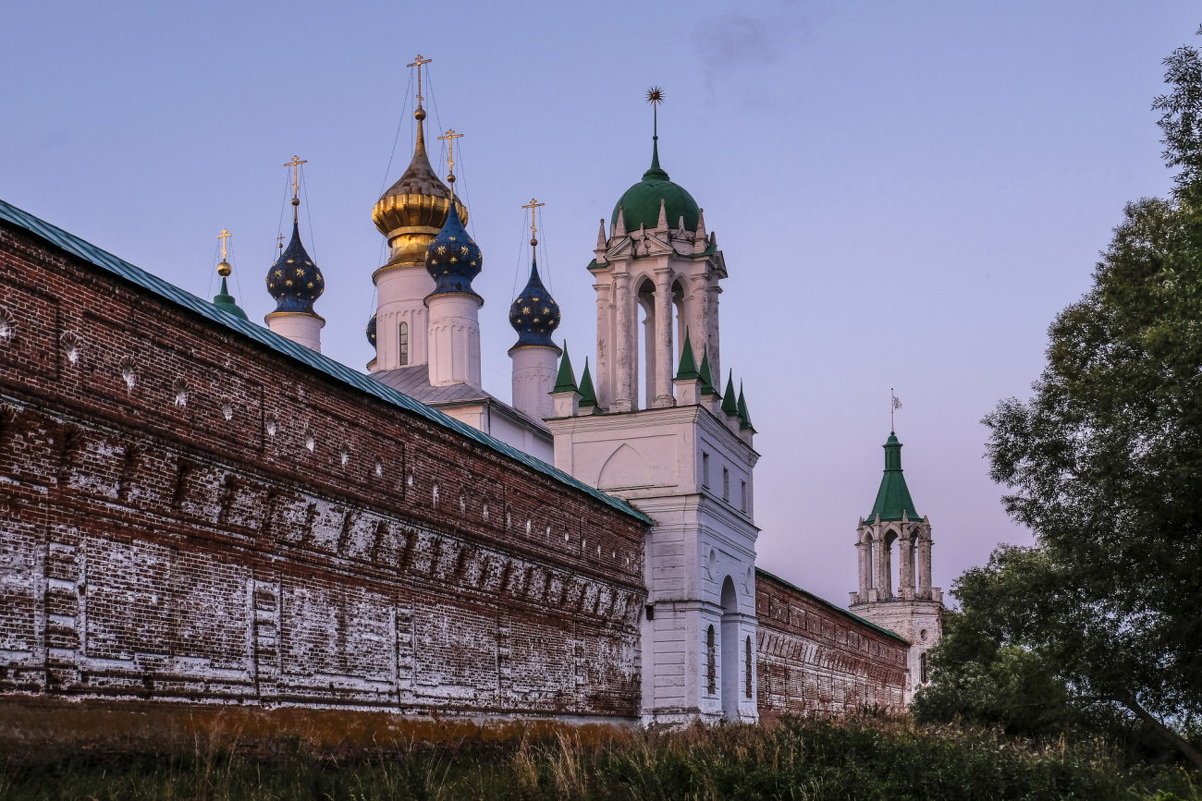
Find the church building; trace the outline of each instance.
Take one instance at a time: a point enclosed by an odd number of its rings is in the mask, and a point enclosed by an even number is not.
[[[553,337],[564,313],[539,276],[536,201],[530,201],[532,259],[527,282],[510,305],[512,384],[507,402],[482,387],[481,364],[504,346],[481,342],[476,278],[485,256],[465,227],[470,212],[454,191],[454,131],[447,131],[448,174],[442,181],[427,154],[420,56],[416,132],[411,163],[374,206],[371,218],[388,243],[388,260],[373,272],[378,302],[366,332],[376,351],[364,374],[321,355],[323,275],[302,243],[298,222],[300,158],[291,159],[293,231],[265,279],[276,306],[261,327],[249,321],[229,292],[223,251],[220,294],[205,302],[4,201],[0,203],[0,571],[0,692],[9,697],[139,700],[381,710],[414,716],[534,717],[631,723],[750,722],[785,714],[840,714],[865,706],[902,709],[925,678],[927,652],[941,636],[942,593],[931,585],[932,524],[915,509],[901,469],[899,440],[889,434],[881,490],[853,540],[831,535],[859,576],[850,612],[757,568],[754,506],[755,430],[743,391],[728,368],[723,387],[719,302],[728,265],[698,203],[661,165],[658,131],[653,134],[649,167],[603,219],[586,269],[596,292],[596,344],[580,373]]]

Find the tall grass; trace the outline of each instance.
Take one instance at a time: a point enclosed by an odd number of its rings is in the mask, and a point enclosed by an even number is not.
[[[862,718],[843,722],[788,720],[772,726],[726,726],[675,731],[507,727],[508,737],[475,735],[429,741],[400,736],[366,745],[332,746],[301,737],[252,739],[228,730],[197,733],[187,748],[177,741],[158,748],[99,742],[86,747],[25,749],[9,746],[0,758],[0,799],[7,801],[113,801],[128,799],[228,801],[368,801],[469,801],[473,799],[539,799],[727,801],[734,799],[852,800],[921,799],[988,801],[995,799],[1132,799],[1202,801],[1194,776],[1179,768],[1126,766],[1103,744],[1022,743],[986,731],[916,727],[905,719]]]

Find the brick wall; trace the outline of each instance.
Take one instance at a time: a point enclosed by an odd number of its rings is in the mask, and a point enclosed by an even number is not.
[[[763,571],[756,571],[756,608],[759,619],[757,642],[758,707],[762,720],[784,715],[842,715],[868,706],[897,711],[903,709],[908,646],[904,641]]]
[[[438,424],[356,389],[61,251],[16,227],[0,226],[0,692],[104,696],[503,714],[516,713],[636,717],[639,709],[638,618],[646,598],[641,577],[644,526],[638,519]]]

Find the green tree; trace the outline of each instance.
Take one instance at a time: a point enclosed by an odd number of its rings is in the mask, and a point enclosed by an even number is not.
[[[998,616],[999,646],[1015,646],[1041,659],[1075,700],[1106,704],[1144,723],[1201,769],[1202,753],[1180,733],[1195,725],[1202,713],[1202,57],[1195,47],[1181,47],[1166,60],[1168,92],[1157,99],[1167,164],[1179,168],[1171,199],[1147,199],[1130,204],[1096,270],[1091,291],[1061,313],[1051,327],[1047,364],[1029,401],[1005,400],[986,419],[991,476],[1011,489],[1003,499],[1009,513],[1035,533],[1039,547],[1030,551],[1003,551],[980,573],[961,580],[960,592],[983,587],[1006,598],[1007,607],[969,592],[961,598],[967,615],[980,603]]]

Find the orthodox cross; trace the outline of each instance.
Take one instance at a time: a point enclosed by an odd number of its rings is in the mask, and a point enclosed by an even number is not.
[[[414,62],[406,65],[411,68],[417,67],[417,92],[416,96],[418,107],[420,108],[424,99],[422,93],[422,66],[431,62],[431,59],[425,59],[421,54],[417,54]]]
[[[279,249],[283,251],[284,245],[284,241],[285,237],[282,233],[277,235],[277,244]]]
[[[223,228],[216,237],[220,240],[221,261],[226,261],[228,254],[228,245],[227,241],[232,235],[227,228]]]
[[[454,140],[458,138],[462,138],[464,135],[449,128],[443,136],[437,137],[441,141],[447,141],[448,153],[447,157],[448,169],[448,181],[454,183],[455,179],[454,174],[454,168],[455,162],[453,156]]]
[[[529,203],[522,206],[523,209],[529,209],[531,216],[531,246],[536,246],[537,242],[536,233],[537,233],[536,220],[536,209],[545,205],[545,203],[539,202],[532,198]]]
[[[307,162],[307,160],[302,160],[295,154],[284,166],[292,168],[292,180],[293,198],[297,200],[299,189],[299,166]]]

